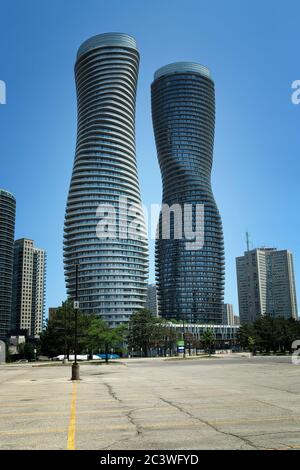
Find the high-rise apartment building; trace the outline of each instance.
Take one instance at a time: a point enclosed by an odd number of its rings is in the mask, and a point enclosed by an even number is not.
[[[10,329],[11,325],[11,310],[12,288],[13,264],[13,249],[15,226],[15,221],[16,201],[13,195],[7,191],[0,189],[0,340],[5,340]]]
[[[224,303],[223,306],[223,322],[221,322],[225,325],[235,325],[235,321],[234,316],[235,318],[233,311],[233,306],[232,304]]]
[[[14,249],[13,291],[12,312],[12,327],[16,330],[27,330],[28,335],[33,337],[39,335],[43,328],[45,304],[45,284],[46,262],[46,255],[45,250],[34,247],[32,240],[26,239],[15,240]]]
[[[148,264],[148,244],[142,209],[135,154],[135,112],[136,92],[139,62],[139,54],[135,39],[123,33],[105,33],[91,38],[82,44],[78,51],[75,70],[78,105],[78,126],[76,152],[66,211],[64,235],[64,251],[65,273],[68,296],[75,298],[76,276],[75,264],[79,264],[78,275],[78,296],[81,312],[101,315],[112,326],[128,321],[132,313],[145,305]]]
[[[268,315],[273,317],[298,318],[296,292],[292,253],[287,250],[279,250],[272,248],[261,248],[246,251],[243,256],[236,259],[237,278],[239,302],[239,312],[241,323],[244,324],[251,323],[261,316]]]
[[[188,62],[181,62],[168,65],[159,69],[155,74],[152,86],[152,114],[155,138],[163,185],[163,204],[171,208],[177,206],[177,214],[183,213],[181,220],[170,217],[170,222],[165,223],[161,213],[156,248],[156,264],[159,312],[165,318],[184,319],[193,323],[210,323],[221,324],[223,313],[224,265],[224,250],[221,218],[211,188],[211,173],[213,158],[215,115],[215,97],[214,84],[209,70],[201,65]],[[197,233],[196,245],[191,246],[187,241],[193,238],[192,232]],[[165,225],[169,225],[170,237],[164,235]],[[180,238],[180,231],[185,234]]]
[[[151,312],[152,316],[157,317],[158,315],[157,290],[156,285],[156,284],[148,284],[147,289],[146,304],[145,304],[147,309]]]

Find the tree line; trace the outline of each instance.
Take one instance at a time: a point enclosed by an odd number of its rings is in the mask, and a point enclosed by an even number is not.
[[[162,318],[153,317],[146,308],[133,313],[128,323],[112,328],[98,315],[86,315],[78,312],[78,346],[77,353],[90,355],[104,353],[107,361],[110,351],[121,355],[141,356],[145,357],[152,355],[171,356],[177,354],[177,347],[178,341],[184,339],[186,352],[201,349],[210,354],[214,352],[217,342],[213,330],[209,328],[201,334],[201,338],[197,339],[189,332],[182,333],[169,322]],[[244,325],[239,328],[236,342],[241,348],[255,352],[268,353],[273,352],[278,353],[292,352],[292,343],[300,338],[300,322],[293,319],[275,318],[266,316],[257,320],[252,324]],[[74,351],[75,311],[71,300],[67,300],[57,309],[55,314],[48,321],[45,329],[42,333],[39,342],[34,344],[27,343],[20,346],[20,353],[28,359],[32,359],[36,356],[42,356],[55,357],[63,353],[68,358]],[[37,354],[33,351],[37,349]]]
[[[147,309],[141,309],[133,314],[128,324],[119,326],[112,328],[98,315],[86,315],[78,312],[78,336],[77,354],[90,354],[106,353],[106,357],[112,350],[120,355],[124,353],[138,353],[146,357],[150,353],[152,348],[160,348],[163,354],[170,353],[176,349],[176,342],[178,338],[178,334],[175,329],[170,327],[165,320],[153,317]],[[63,354],[67,357],[74,353],[75,312],[72,301],[67,300],[56,311],[52,318],[48,321],[45,329],[42,333],[40,338],[39,351],[41,355],[52,357]]]
[[[265,316],[258,319],[252,324],[244,325],[239,328],[237,336],[237,342],[241,347],[250,351],[255,354],[258,352],[264,353],[268,353],[272,352],[277,353],[281,353],[292,352],[292,343],[296,340],[300,340],[300,322],[292,318],[287,319],[283,318],[274,318],[269,316]]]
[[[203,334],[201,341],[194,339],[192,334],[187,332],[183,334],[174,327],[172,323],[162,318],[153,317],[148,309],[141,309],[133,313],[128,323],[112,328],[98,315],[86,315],[78,312],[77,354],[88,354],[91,358],[93,354],[105,353],[107,358],[109,353],[113,351],[121,356],[125,353],[127,355],[133,355],[146,357],[153,354],[159,354],[164,356],[177,354],[177,341],[183,339],[187,350],[203,348],[210,353],[214,350],[215,338],[213,332],[209,330]],[[72,300],[67,300],[56,311],[47,324],[41,335],[38,347],[38,355],[53,357],[63,354],[68,358],[74,351],[75,313]]]

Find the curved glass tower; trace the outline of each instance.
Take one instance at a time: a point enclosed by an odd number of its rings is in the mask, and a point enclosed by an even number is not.
[[[82,44],[78,51],[75,71],[78,105],[78,126],[76,152],[66,211],[64,237],[64,249],[65,273],[68,295],[75,298],[75,265],[79,263],[78,288],[78,297],[81,311],[100,315],[112,325],[127,321],[134,311],[144,306],[146,291],[146,283],[148,268],[148,253],[147,240],[142,210],[135,155],[135,108],[139,55],[135,39],[123,33],[106,33],[91,38]],[[115,233],[99,234],[99,226],[105,226],[105,218],[115,216],[116,228]],[[135,219],[139,225],[138,234],[130,226],[125,234],[118,228]],[[133,204],[137,205],[134,212],[127,208]],[[111,230],[113,219],[107,222]]]
[[[13,248],[14,244],[15,222],[16,201],[14,196],[10,192],[0,189],[0,339],[4,341],[11,327],[11,314],[12,292],[13,270]]]
[[[213,157],[215,114],[215,102],[214,83],[207,68],[198,64],[187,62],[181,62],[164,66],[156,72],[152,86],[152,114],[155,137],[163,185],[163,204],[179,206],[183,212],[180,224],[182,231],[182,239],[175,234],[175,215],[170,218],[170,236],[168,240],[162,233],[162,214],[160,218],[158,236],[156,243],[156,270],[158,289],[158,298],[160,314],[166,318],[202,323],[222,323],[223,286],[224,282],[224,254],[222,224],[218,209],[215,202],[211,187],[211,173]],[[202,240],[197,249],[190,249],[187,240],[193,239],[185,234],[187,225],[191,225],[187,233],[199,231]]]

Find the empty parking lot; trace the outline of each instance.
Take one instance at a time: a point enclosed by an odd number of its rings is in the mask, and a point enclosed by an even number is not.
[[[70,382],[70,367],[59,364],[34,366],[30,364],[0,366],[0,449],[121,449],[165,450],[169,449],[300,449],[300,366],[292,366],[290,358],[259,357],[253,358],[227,357],[222,358],[176,360],[154,359],[126,360],[108,365],[81,365],[81,382]]]

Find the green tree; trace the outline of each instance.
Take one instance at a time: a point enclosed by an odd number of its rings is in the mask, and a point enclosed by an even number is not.
[[[185,350],[187,350],[189,351],[189,355],[191,355],[191,350],[194,346],[195,343],[194,340],[193,334],[190,332],[185,332],[184,335],[185,346]]]
[[[287,351],[291,351],[291,346],[293,341],[300,338],[300,322],[292,318],[272,317],[267,315],[257,319],[253,324],[240,326],[237,337],[239,344],[244,348],[254,352],[258,351],[269,354],[272,350],[275,353],[280,352],[284,353]]]
[[[105,351],[106,363],[108,363],[108,359],[109,349],[118,347],[121,348],[124,340],[126,331],[126,327],[122,325],[115,328],[110,328],[106,322],[99,317],[94,317],[91,322],[87,331],[87,344],[89,348],[92,352],[98,352]]]
[[[247,344],[250,351],[254,354],[256,353],[256,342],[254,337],[250,336],[248,338]]]
[[[204,349],[211,355],[214,349],[215,345],[215,341],[216,341],[214,333],[211,329],[207,329],[207,330],[203,332],[200,339]]]
[[[284,351],[287,351],[292,352],[292,343],[300,338],[300,321],[292,318],[287,319],[287,329],[286,334],[283,340],[282,341],[282,346]]]
[[[238,330],[237,337],[237,341],[240,346],[244,349],[248,349],[249,345],[249,337],[250,337],[254,338],[255,334],[254,328],[253,325],[248,324],[246,325],[242,325]]]
[[[165,355],[167,350],[172,351],[177,338],[176,330],[169,325],[165,320],[161,318],[153,317],[148,309],[142,309],[132,314],[128,326],[128,334],[127,338],[128,346],[130,350],[142,351],[143,355],[147,357],[151,348],[160,348]]]
[[[53,357],[64,353],[69,359],[69,355],[74,351],[75,313],[73,306],[73,300],[67,300],[58,308],[54,318],[47,322],[47,325],[40,338],[41,344],[41,353],[46,356]],[[87,348],[87,340],[86,333],[93,316],[86,315],[78,311],[78,354],[86,352]]]
[[[25,342],[27,343],[23,343],[19,344],[18,348],[18,352],[23,359],[27,359],[29,361],[35,359],[36,355],[35,354],[35,350],[37,349],[37,345],[33,343]]]
[[[179,333],[176,328],[172,327],[169,323],[174,323],[162,318],[157,318],[151,317],[152,327],[151,329],[152,333],[150,339],[149,347],[154,347],[160,350],[162,355],[166,356],[169,351],[169,355],[171,355],[173,351],[177,350],[176,345],[179,335]]]

